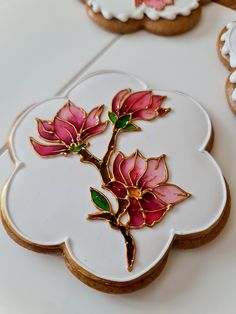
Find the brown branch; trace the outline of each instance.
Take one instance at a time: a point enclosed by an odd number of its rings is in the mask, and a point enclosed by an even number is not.
[[[112,136],[109,143],[107,151],[104,156],[102,160],[99,159],[93,155],[85,148],[81,149],[78,154],[81,156],[81,162],[84,162],[92,164],[97,168],[101,175],[104,184],[108,184],[111,181],[112,177],[109,168],[111,158],[116,148],[116,144],[117,138],[119,131],[119,129],[114,128],[113,131]]]
[[[101,167],[101,165],[102,161],[93,155],[85,148],[81,149],[78,153],[79,154],[81,158],[81,162],[84,162],[92,164],[97,168],[100,173]]]
[[[119,220],[119,218],[126,210],[129,204],[129,201],[125,199],[119,199],[117,200],[118,202],[118,209],[115,214],[116,219]]]
[[[127,265],[128,263],[127,268],[129,272],[131,272],[133,268],[134,262],[135,262],[136,248],[134,240],[131,234],[129,229],[128,229],[124,226],[119,225],[121,224],[115,224],[112,222],[110,222],[110,225],[115,229],[119,230],[123,236],[125,241],[126,247]]]
[[[102,213],[89,214],[87,218],[90,220],[106,220],[110,222],[112,219],[113,214],[109,212],[100,212]]]
[[[129,204],[128,200],[122,199],[118,199],[118,209],[115,214],[112,212],[104,212],[92,214],[89,214],[87,218],[90,220],[104,220],[108,222],[113,229],[120,231],[124,238],[126,247],[127,263],[127,267],[128,271],[132,271],[135,259],[136,249],[134,240],[131,234],[129,229],[122,225],[119,220],[120,216],[124,213],[127,208]],[[81,149],[79,153],[82,162],[93,164],[97,168],[101,175],[104,184],[108,184],[112,180],[112,176],[110,172],[110,162],[112,155],[116,149],[117,137],[120,131],[114,127],[111,139],[110,140],[107,151],[104,156],[102,160],[98,159],[93,155],[85,148]]]
[[[130,232],[130,230],[125,227],[120,226],[120,232],[121,232],[125,240],[126,247],[126,251],[127,257],[128,267],[127,267],[129,272],[131,272],[133,268],[134,262],[135,262],[136,248],[134,240]]]
[[[132,271],[135,260],[136,249],[134,240],[131,234],[129,229],[128,229],[124,226],[120,225],[119,221],[118,220],[114,214],[110,212],[100,212],[102,213],[90,214],[88,215],[88,219],[91,220],[106,220],[110,225],[113,229],[120,231],[124,238],[126,247],[127,264],[127,268],[130,272]]]
[[[116,148],[117,137],[119,133],[119,129],[113,128],[113,131],[112,136],[109,143],[107,151],[104,156],[102,161],[101,168],[101,173],[104,183],[106,184],[110,182],[112,178],[110,172],[109,165],[110,167],[110,162],[112,155],[114,152]]]

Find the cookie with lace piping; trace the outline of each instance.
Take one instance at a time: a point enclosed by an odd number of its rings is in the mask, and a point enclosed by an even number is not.
[[[107,29],[112,32],[119,33],[127,33],[134,32],[140,29],[144,29],[152,33],[160,35],[174,35],[186,32],[195,26],[199,21],[201,14],[201,6],[209,2],[208,0],[129,0],[115,1],[103,0],[83,0],[86,6],[88,13],[93,20],[102,27]]]

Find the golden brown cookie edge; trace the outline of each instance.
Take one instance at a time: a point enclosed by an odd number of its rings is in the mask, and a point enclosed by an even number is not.
[[[105,19],[101,13],[94,13],[90,6],[86,5],[87,11],[89,15],[92,19],[96,23],[103,28],[111,32],[121,34],[132,33],[137,31],[141,29],[144,29],[156,35],[171,36],[183,33],[188,31],[194,27],[199,21],[201,16],[201,6],[191,12],[190,16],[178,16],[173,20],[168,20],[160,18],[159,20],[153,21],[146,17],[140,20],[130,19],[126,22],[122,22],[114,18],[109,20]]]

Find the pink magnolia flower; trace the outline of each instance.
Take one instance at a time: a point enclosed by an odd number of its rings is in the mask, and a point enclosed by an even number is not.
[[[105,188],[112,192],[118,199],[125,199],[129,201],[129,204],[124,214],[128,213],[129,219],[127,226],[130,228],[140,228],[144,226],[148,226],[151,227],[160,221],[174,205],[187,199],[190,195],[176,185],[168,183],[168,172],[165,160],[165,155],[155,158],[146,159],[138,151],[126,158],[121,152],[118,153],[114,161],[113,168],[113,176],[114,178]]]
[[[170,109],[161,108],[162,103],[167,98],[164,96],[155,95],[150,91],[145,91],[133,92],[129,89],[125,89],[116,94],[112,102],[112,111],[117,117],[121,117],[127,115],[131,115],[130,120],[151,120],[155,118],[159,115],[163,115],[170,111]]]
[[[51,144],[43,144],[37,141],[33,138],[30,139],[34,149],[39,155],[43,157],[54,156],[62,154],[67,155],[70,153],[77,152],[86,145],[85,143],[89,138],[105,131],[105,130],[109,122],[100,123],[100,117],[103,111],[103,106],[100,106],[93,109],[87,114],[82,108],[76,106],[69,100],[58,112],[52,122],[50,121],[37,119],[37,124],[39,136],[45,141],[49,142]]]
[[[135,0],[135,3],[136,7],[137,7],[143,4],[143,3],[147,6],[153,8],[157,10],[163,10],[167,4],[168,5],[173,4],[174,0]]]

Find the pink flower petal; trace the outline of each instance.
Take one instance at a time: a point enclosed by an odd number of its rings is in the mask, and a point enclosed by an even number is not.
[[[156,187],[159,184],[166,182],[168,179],[168,173],[165,161],[165,157],[164,155],[158,158],[151,158],[147,160],[147,168],[145,173],[140,179],[138,183],[139,187],[142,187],[142,189],[148,189]]]
[[[75,142],[76,144],[78,134],[76,129],[73,125],[66,121],[59,119],[61,118],[56,117],[53,124],[54,127],[54,131],[58,138],[66,144],[69,145]]]
[[[119,198],[125,198],[127,196],[127,192],[125,187],[122,183],[115,181],[113,181],[106,185],[106,188],[109,190]]]
[[[137,7],[141,5],[142,5],[143,1],[144,0],[135,0],[135,6]]]
[[[144,0],[144,3],[148,6],[154,8],[158,10],[160,10],[164,9],[167,4],[172,4],[173,2],[173,0]]]
[[[46,131],[51,132],[55,131],[53,130],[53,126],[52,122],[45,120],[36,119],[38,120],[36,121],[41,121],[43,125],[43,127]]]
[[[66,146],[64,145],[45,145],[38,142],[32,138],[30,138],[31,143],[34,149],[40,156],[45,157],[54,156],[59,155],[66,152],[67,150]]]
[[[100,107],[97,107],[91,110],[90,113],[89,113],[84,125],[83,129],[85,129],[96,126],[98,123],[99,125],[100,120],[100,116],[103,111],[104,107],[102,106],[98,106]]]
[[[113,164],[113,174],[115,179],[120,182],[125,183],[120,171],[120,164],[123,160],[125,158],[123,154],[119,152],[116,157]]]
[[[139,99],[140,100],[135,101],[131,106],[129,110],[129,112],[134,112],[138,110],[145,109],[149,108],[150,105],[152,100],[152,92],[148,91],[150,92],[140,92],[141,96],[142,95]]]
[[[85,111],[83,109],[76,106],[71,102],[69,101],[57,114],[57,116],[61,119],[65,121],[67,121],[71,124],[74,125],[78,133],[79,133],[85,121],[86,115]]]
[[[137,186],[137,182],[144,173],[146,169],[146,160],[141,154],[138,150],[136,153],[136,157],[134,166],[132,170],[130,172],[130,178],[132,182],[132,185]]]
[[[151,98],[151,92],[149,91],[139,91],[141,92],[137,92],[133,93],[125,99],[121,108],[120,109],[120,115],[126,114],[127,113],[131,113],[135,111],[147,108],[150,104]]]
[[[153,95],[152,97],[152,101],[150,107],[148,109],[150,110],[154,110],[155,111],[160,108],[163,102],[166,98],[165,96]]]
[[[142,199],[140,199],[140,204],[145,211],[146,214],[146,211],[162,210],[167,205],[163,205],[155,196],[155,195],[149,192],[146,192],[142,197]]]
[[[135,0],[135,6],[137,7],[144,3],[147,6],[153,8],[157,10],[163,10],[167,4],[173,4],[173,0]]]
[[[142,209],[138,201],[134,198],[129,198],[130,203],[127,209],[128,214],[130,219],[128,223],[128,226],[132,228],[138,228],[142,227],[145,221],[145,217],[143,213]]]
[[[122,174],[124,179],[127,184],[127,185],[132,186],[133,184],[130,177],[130,172],[134,167],[135,162],[136,158],[136,154],[132,154],[132,155],[126,158],[120,163],[120,167],[121,173]]]
[[[42,138],[48,141],[58,141],[58,137],[54,134],[52,125],[47,122],[49,121],[43,121],[39,119],[37,119],[37,122],[38,132],[41,138]]]
[[[149,212],[145,212],[146,219],[145,220],[145,224],[150,227],[151,227],[156,223],[158,222],[163,218],[167,211],[167,208],[166,207],[161,210],[153,211]]]
[[[141,110],[134,112],[132,116],[133,120],[150,120],[154,119],[157,115],[157,112],[156,112],[152,110],[146,109],[142,109],[144,110]]]
[[[108,125],[108,124],[107,120],[106,122],[99,124],[84,131],[81,135],[81,141],[84,141],[91,137],[99,134],[104,132],[106,129]]]
[[[190,194],[187,193],[183,190],[177,186],[172,184],[162,184],[164,185],[157,186],[153,191],[159,199],[167,204],[171,204],[173,205],[183,201],[189,197],[190,197]]]
[[[124,89],[126,90],[121,90],[121,91],[117,93],[113,99],[112,104],[112,112],[116,114],[117,115],[119,115],[119,110],[122,102],[125,97],[126,96],[132,91],[129,89]]]

